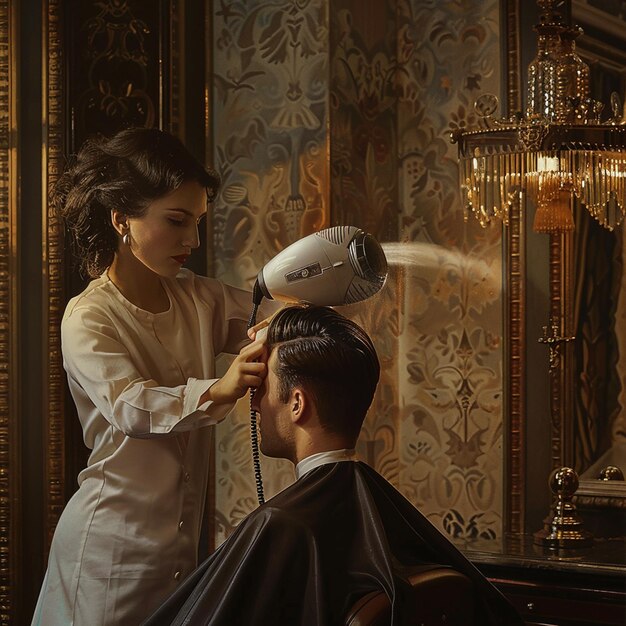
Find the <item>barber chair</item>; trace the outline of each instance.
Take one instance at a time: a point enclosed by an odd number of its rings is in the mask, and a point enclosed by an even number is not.
[[[425,565],[415,569],[407,579],[411,586],[411,592],[406,609],[410,612],[411,618],[408,623],[412,626],[471,626],[474,622],[474,593],[472,581],[467,576],[448,567],[437,565]],[[384,591],[374,591],[364,596],[357,601],[349,612],[344,626],[389,626],[391,618],[391,602]]]

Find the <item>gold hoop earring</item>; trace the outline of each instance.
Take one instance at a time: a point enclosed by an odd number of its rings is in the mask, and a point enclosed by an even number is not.
[[[125,245],[130,246],[130,236],[128,232],[123,235],[122,240]]]

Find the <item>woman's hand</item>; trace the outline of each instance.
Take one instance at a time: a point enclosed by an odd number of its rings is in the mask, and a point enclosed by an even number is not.
[[[250,387],[258,387],[266,376],[267,368],[265,361],[262,357],[265,349],[264,337],[259,336],[257,340],[243,348],[233,361],[224,376],[212,385],[202,397],[200,403],[211,400],[217,404],[231,403],[244,396]]]

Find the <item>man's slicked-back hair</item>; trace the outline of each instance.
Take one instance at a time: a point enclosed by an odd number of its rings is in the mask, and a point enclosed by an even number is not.
[[[375,349],[367,333],[358,325],[330,308],[310,306],[296,306],[283,309],[276,314],[268,327],[267,344],[270,349],[276,348],[277,358],[276,374],[279,381],[279,400],[286,402],[292,389],[301,386],[313,396],[321,424],[326,430],[352,438],[355,442],[372,399],[380,376],[380,365]]]

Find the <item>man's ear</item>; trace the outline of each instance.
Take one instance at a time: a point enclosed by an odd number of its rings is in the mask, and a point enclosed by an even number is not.
[[[296,423],[302,420],[308,409],[308,398],[305,391],[302,388],[296,387],[292,389],[289,401],[292,422]]]
[[[119,235],[122,236],[128,231],[128,220],[126,215],[116,209],[111,209],[111,222],[114,228]]]

